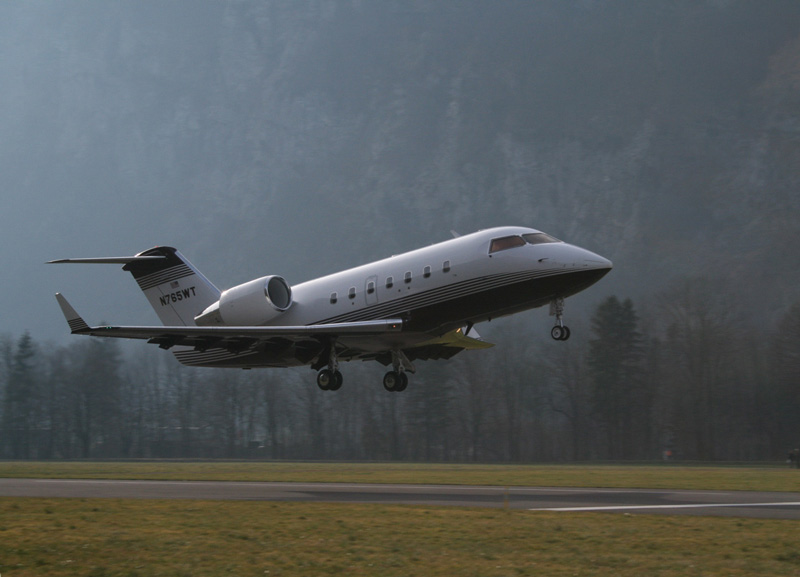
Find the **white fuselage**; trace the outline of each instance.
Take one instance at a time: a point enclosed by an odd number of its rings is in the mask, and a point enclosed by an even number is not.
[[[520,246],[490,253],[492,239],[540,232],[533,229],[518,227],[502,227],[481,231],[292,286],[293,304],[288,310],[267,324],[304,325],[405,317],[408,331],[438,336],[467,323],[474,323],[549,303],[553,298],[570,296],[602,277],[611,267],[610,261],[585,249],[561,242]]]

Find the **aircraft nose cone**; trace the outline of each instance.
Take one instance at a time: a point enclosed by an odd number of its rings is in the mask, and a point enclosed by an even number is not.
[[[585,264],[591,267],[600,268],[604,269],[609,270],[613,268],[613,264],[610,260],[603,257],[599,257],[598,255],[594,255],[594,257],[590,258],[584,259]]]
[[[613,268],[613,263],[608,259],[585,249],[581,249],[580,259],[576,259],[576,264],[580,263],[587,268],[610,270]]]
[[[556,265],[571,269],[579,269],[609,272],[613,267],[612,262],[606,258],[581,247],[564,243],[559,244],[537,245],[538,250],[535,255],[537,261],[547,266]]]

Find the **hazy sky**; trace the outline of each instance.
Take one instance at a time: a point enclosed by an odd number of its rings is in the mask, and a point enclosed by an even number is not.
[[[738,206],[753,206],[771,143],[746,141],[756,129],[738,133],[729,127],[751,112],[739,102],[758,94],[779,50],[800,31],[797,3],[689,2],[679,11],[673,3],[560,3],[429,2],[365,5],[347,2],[97,2],[0,2],[0,284],[6,309],[0,316],[0,333],[16,337],[28,329],[38,341],[68,342],[68,331],[52,294],[62,291],[90,323],[157,324],[157,319],[130,276],[114,265],[44,265],[45,261],[66,257],[127,255],[161,244],[175,246],[222,289],[265,274],[280,274],[293,283],[447,238],[452,228],[465,232],[505,223],[538,227],[614,259],[617,269],[595,296],[619,288],[624,279],[644,278],[632,265],[645,239],[679,227],[680,235],[700,235],[711,226],[738,226]],[[703,268],[718,260],[701,251],[682,251],[664,265]],[[703,250],[724,250],[729,237],[714,234]],[[680,208],[663,200],[666,186],[683,200]],[[667,171],[660,163],[667,152],[681,164]],[[732,200],[714,197],[730,189],[740,195]],[[713,141],[730,147],[715,158]],[[682,177],[698,178],[700,195]]]

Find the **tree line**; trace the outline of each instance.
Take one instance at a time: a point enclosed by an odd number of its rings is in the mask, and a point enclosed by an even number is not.
[[[654,309],[641,314],[631,300],[610,296],[595,307],[589,324],[567,341],[530,340],[512,325],[493,350],[462,353],[450,361],[422,363],[405,393],[384,392],[374,363],[345,365],[347,378],[342,391],[319,391],[310,371],[198,369],[183,367],[161,351],[142,346],[127,354],[114,339],[75,338],[67,347],[45,347],[28,334],[0,340],[0,457],[8,459],[132,458],[243,458],[508,462],[675,459],[736,461],[781,459],[800,443],[800,302],[771,326],[750,327],[735,317],[702,281],[691,281],[677,288]]]

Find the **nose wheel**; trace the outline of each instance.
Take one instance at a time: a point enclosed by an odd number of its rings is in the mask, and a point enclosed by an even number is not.
[[[551,301],[550,310],[550,315],[556,317],[556,325],[551,330],[551,336],[554,340],[565,341],[569,339],[571,333],[569,328],[565,326],[562,319],[564,307],[564,298],[559,297]]]

